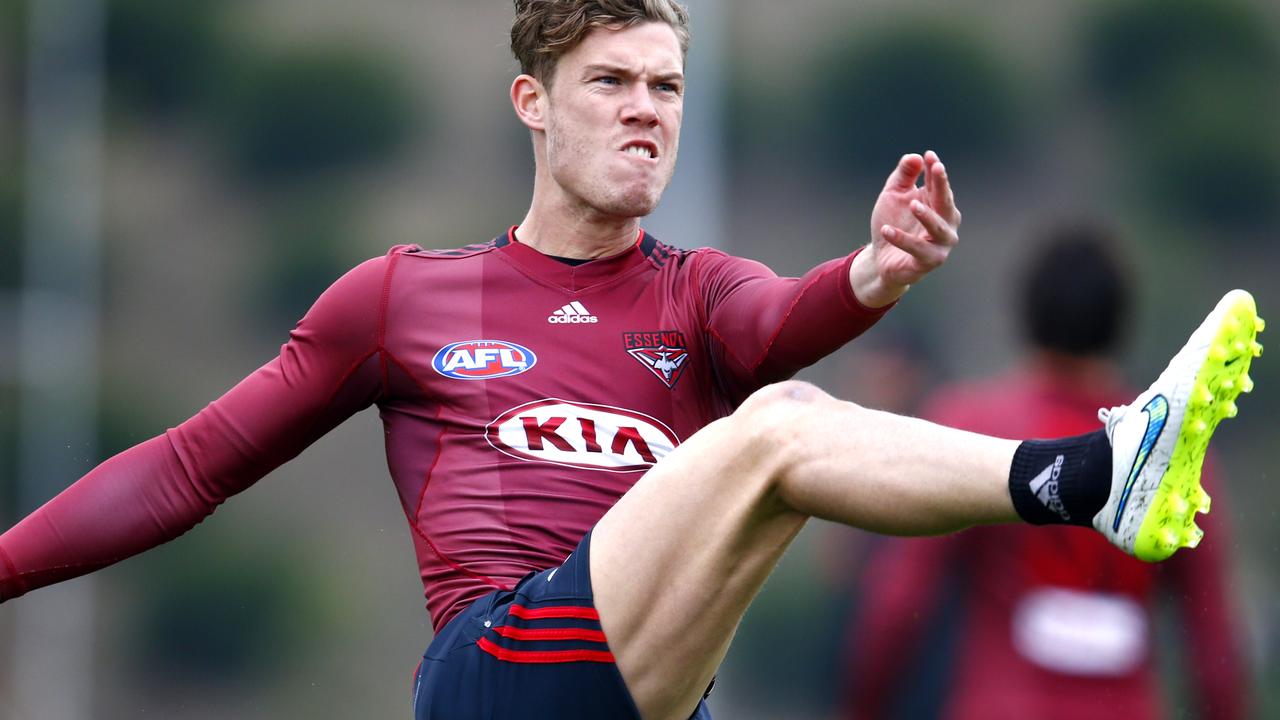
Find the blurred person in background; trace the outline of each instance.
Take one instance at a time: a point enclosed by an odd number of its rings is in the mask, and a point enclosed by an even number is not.
[[[1205,501],[1197,479],[1204,446],[1177,443],[1183,431],[1205,443],[1241,389],[1261,328],[1247,292],[1227,294],[1156,383],[1131,406],[1112,408],[1106,428],[1052,441],[1018,442],[966,433],[837,401],[809,384],[782,381],[872,326],[915,283],[943,264],[958,241],[959,217],[946,170],[935,153],[903,155],[872,208],[869,243],[798,278],[780,278],[758,263],[706,249],[687,251],[665,245],[641,230],[674,172],[683,106],[688,14],[672,0],[517,0],[511,47],[523,70],[510,87],[511,106],[532,137],[535,164],[532,202],[524,220],[490,240],[447,251],[400,246],[355,268],[324,292],[277,357],[182,425],[108,460],[0,537],[0,600],[101,568],[176,537],[358,411],[377,404],[384,423],[388,464],[410,527],[436,634],[416,674],[416,718],[708,717],[703,699],[742,616],[787,547],[811,515],[887,533],[926,534],[997,521],[1092,525],[1125,550],[1157,561],[1199,540],[1193,517]],[[1027,485],[1056,455],[1054,494],[1046,504]],[[1157,432],[1141,440],[1155,402],[1163,403]],[[1223,381],[1192,395],[1190,385],[1207,374]],[[1148,517],[1177,525],[1149,532]]]
[[[1158,566],[1138,562],[1087,530],[1068,527],[1036,530],[1024,525],[982,527],[935,539],[887,539],[876,544],[861,583],[860,609],[849,635],[847,717],[861,719],[930,715],[954,720],[1070,719],[1139,720],[1169,717],[1156,671],[1169,644],[1154,643],[1157,600],[1176,604],[1192,713],[1178,716],[1217,720],[1244,719],[1249,698],[1246,660],[1229,580],[1231,537],[1218,489],[1218,510],[1203,521],[1209,536],[1197,549]],[[1096,424],[1096,410],[1131,396],[1114,358],[1132,307],[1133,270],[1119,258],[1113,233],[1099,225],[1065,224],[1052,227],[1022,276],[1016,304],[1027,352],[1019,366],[994,377],[943,388],[924,406],[923,417],[945,425],[1000,437],[1051,437],[1085,432]],[[945,676],[941,698],[911,698],[921,686],[936,687],[939,669]]]

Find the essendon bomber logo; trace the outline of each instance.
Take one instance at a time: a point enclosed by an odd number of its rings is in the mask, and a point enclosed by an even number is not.
[[[465,380],[484,380],[516,375],[531,369],[536,363],[536,356],[531,350],[513,343],[497,340],[473,340],[450,344],[440,349],[435,355],[432,362],[433,368],[440,374],[449,378]]]
[[[634,411],[610,406],[549,398],[520,405],[501,414],[486,426],[486,438],[494,448],[505,454],[526,461],[542,461],[571,467],[618,472],[644,471],[674,449],[680,441],[672,430],[656,418]]]
[[[686,344],[682,333],[678,331],[662,331],[658,332],[628,332],[623,334],[624,350],[647,368],[669,388],[673,387],[685,371],[689,357]]]

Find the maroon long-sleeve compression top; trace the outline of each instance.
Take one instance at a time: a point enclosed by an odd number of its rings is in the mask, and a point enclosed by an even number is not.
[[[388,464],[414,538],[427,604],[437,629],[489,589],[511,587],[524,573],[556,565],[642,473],[699,428],[728,412],[750,392],[812,363],[865,330],[884,313],[860,306],[847,279],[853,255],[820,265],[800,278],[779,278],[762,265],[712,250],[676,250],[641,232],[635,245],[614,256],[571,267],[516,241],[514,229],[492,241],[446,252],[401,246],[348,272],[320,297],[275,358],[183,424],[107,461],[0,537],[0,601],[44,585],[91,571],[176,537],[354,413],[376,403],[384,423]]]

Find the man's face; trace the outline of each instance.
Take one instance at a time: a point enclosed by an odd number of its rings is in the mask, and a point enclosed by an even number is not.
[[[621,29],[593,28],[576,48],[559,58],[549,92],[546,118],[547,160],[551,177],[569,197],[602,214],[617,217],[641,217],[653,212],[674,171],[683,107],[683,58],[675,32],[665,23],[654,22]]]

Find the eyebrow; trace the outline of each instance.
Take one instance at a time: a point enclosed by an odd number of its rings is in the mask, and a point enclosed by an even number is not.
[[[583,67],[583,76],[599,73],[605,73],[627,77],[633,77],[635,74],[632,70],[624,66],[604,63],[597,63]],[[659,82],[684,81],[684,74],[678,71],[670,71],[672,72],[661,73],[654,76],[654,80]]]

